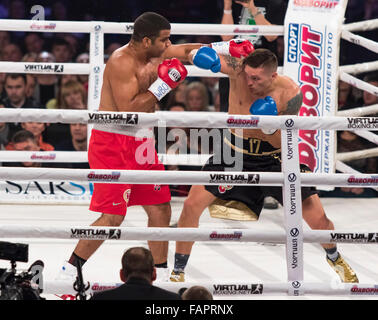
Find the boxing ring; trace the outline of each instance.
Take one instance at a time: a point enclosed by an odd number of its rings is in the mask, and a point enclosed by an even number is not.
[[[88,199],[65,206],[58,206],[59,201],[17,201],[11,198],[8,204],[2,204],[0,237],[8,241],[25,240],[37,249],[30,256],[43,260],[43,254],[49,256],[44,283],[44,294],[75,294],[71,284],[53,281],[54,267],[69,255],[78,239],[108,239],[84,267],[84,280],[90,282],[89,293],[120,284],[116,276],[120,267],[120,257],[127,246],[146,245],[147,240],[171,240],[168,262],[173,259],[175,240],[196,241],[187,270],[188,283],[158,283],[162,287],[175,291],[194,284],[207,286],[217,299],[261,299],[274,296],[285,298],[316,296],[338,297],[347,299],[376,298],[378,294],[378,275],[376,271],[378,234],[378,223],[375,213],[378,203],[377,199],[322,199],[327,214],[336,226],[348,226],[334,230],[311,230],[302,222],[300,186],[358,187],[378,189],[378,175],[356,173],[341,161],[378,155],[378,149],[337,155],[336,168],[343,173],[300,173],[297,139],[299,129],[316,130],[349,130],[378,145],[378,137],[365,129],[378,129],[378,120],[374,117],[361,117],[378,111],[378,105],[365,108],[358,108],[339,113],[333,117],[309,117],[287,116],[254,116],[257,120],[254,129],[273,128],[282,130],[282,173],[242,172],[227,173],[227,185],[254,184],[284,187],[284,207],[273,212],[264,210],[258,223],[210,219],[207,210],[200,221],[200,228],[173,229],[144,227],[146,218],[137,207],[129,208],[123,228],[89,227],[95,216],[79,205],[88,204]],[[3,20],[0,24],[0,30],[51,32],[90,32],[90,64],[0,62],[0,72],[67,74],[89,74],[88,110],[22,110],[0,109],[0,122],[91,123],[113,124],[118,123],[129,125],[126,113],[98,112],[102,74],[104,33],[132,33],[132,23],[83,22]],[[150,172],[115,170],[97,170],[42,168],[0,168],[0,180],[25,181],[60,181],[91,182],[96,181],[117,183],[195,185],[218,184],[225,179],[225,172]],[[177,113],[157,112],[153,114],[137,113],[139,127],[235,128],[235,122],[229,120],[237,118],[237,128],[249,128],[250,115],[231,116],[223,113],[209,113],[209,117],[204,117],[204,113],[185,113],[185,117],[178,117]],[[208,35],[252,33],[266,35],[284,35],[283,26],[252,26],[232,25],[195,25],[196,31],[184,24],[172,24],[172,34],[204,34]],[[355,270],[360,279],[358,284],[339,283],[337,275],[327,265],[319,243],[339,243],[340,250]],[[86,152],[22,152],[0,151],[0,161],[73,162],[87,162]],[[339,68],[339,79],[378,96],[377,88],[355,78],[355,74],[378,69],[378,61]],[[378,19],[344,26],[340,37],[378,53],[377,44],[353,34],[353,31],[374,29],[378,27]],[[203,164],[209,155],[163,155],[159,158],[166,164]],[[221,74],[213,74],[188,65],[189,76],[226,76]],[[182,207],[182,199],[172,199],[172,220],[177,220]],[[111,282],[99,279],[105,270],[113,270],[106,275]],[[49,252],[45,249],[49,246],[56,249]],[[66,245],[67,251],[60,250]],[[225,267],[215,271],[221,265]]]

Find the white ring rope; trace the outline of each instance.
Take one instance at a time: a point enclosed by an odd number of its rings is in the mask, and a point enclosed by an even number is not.
[[[356,44],[365,48],[376,53],[378,53],[378,43],[374,41],[352,33],[350,31],[344,30],[343,32],[342,30],[341,38],[350,42]]]
[[[339,69],[340,72],[345,72],[351,74],[365,73],[366,72],[378,70],[378,61],[374,61],[370,62],[362,63],[357,64],[340,66]]]
[[[377,135],[373,133],[368,131],[362,130],[357,131],[353,130],[352,132],[357,135],[364,138],[369,141],[378,145],[378,135]]]
[[[336,160],[345,161],[349,161],[357,159],[361,159],[373,157],[377,157],[378,155],[378,146],[377,148],[373,148],[362,150],[355,151],[349,152],[338,153],[336,157],[338,159]]]
[[[342,27],[343,30],[354,31],[368,31],[373,30],[378,28],[378,18],[376,19],[374,19],[363,21],[347,24],[344,24]]]
[[[0,167],[0,179],[9,180],[32,180],[45,181],[60,180],[90,182],[112,183],[155,184],[192,185],[217,185],[221,184],[234,185],[262,185],[279,186],[283,185],[284,177],[283,172],[236,172],[232,171],[228,172],[219,171],[159,171],[137,170],[115,170],[68,169],[50,168],[26,168]],[[314,186],[318,185],[337,186],[359,186],[363,187],[378,186],[378,175],[364,174],[360,174],[356,176],[347,174],[305,173],[301,173],[300,177],[303,186]]]
[[[179,228],[115,227],[105,227],[93,226],[89,227],[77,226],[52,226],[46,227],[40,226],[0,224],[0,238],[26,238],[71,239],[100,240],[122,240],[177,241],[207,241],[211,242],[220,241],[258,242],[286,244],[286,234],[285,230],[276,231],[260,231],[252,229],[226,229],[204,228]],[[307,243],[341,243],[378,244],[377,238],[378,232],[369,231],[343,230],[303,230],[303,240]]]
[[[38,152],[26,151],[0,151],[0,158],[2,162],[38,162],[73,163],[79,163],[88,162],[87,151],[42,151]],[[211,155],[209,154],[158,154],[159,161],[166,165],[188,165],[192,166],[205,164]]]
[[[185,117],[177,117],[178,112],[139,113],[137,112],[130,113],[114,112],[91,112],[87,110],[77,110],[25,109],[21,110],[8,108],[0,108],[0,122],[20,122],[67,123],[100,123],[104,125],[109,125],[120,124],[127,125],[127,114],[138,115],[138,127],[150,127],[164,124],[168,127],[211,128],[225,128],[268,129],[287,129],[286,121],[290,121],[290,129],[325,130],[378,129],[378,118],[374,117],[356,118],[351,117],[347,118],[332,116],[326,117],[274,116],[232,115],[224,113],[212,113],[212,117],[204,117],[204,112],[185,112]]]
[[[346,173],[360,174],[360,172],[354,169],[343,162],[339,160],[336,160],[336,169],[341,172]],[[369,187],[370,189],[374,189],[374,190],[378,191],[378,187]]]
[[[90,64],[84,63],[50,63],[28,62],[8,62],[0,61],[0,68],[1,72],[8,73],[15,73],[38,74],[46,74],[44,73],[61,75],[64,74],[90,74],[92,69]],[[209,70],[201,69],[193,65],[186,65],[186,69],[188,70],[188,77],[227,77],[229,76],[220,72],[214,73]],[[277,71],[279,74],[283,74],[283,68],[279,67]]]
[[[230,297],[237,296],[252,296],[261,295],[266,296],[287,295],[292,284],[291,282],[285,283],[257,283],[234,281],[220,282],[213,282],[201,281],[201,285],[208,289],[214,296]],[[305,282],[303,285],[305,292],[314,295],[334,295],[367,296],[377,294],[378,290],[376,284],[350,283],[317,283]],[[64,281],[43,281],[43,294],[69,294],[74,295],[78,293],[73,288],[72,283]],[[96,282],[89,282],[90,287],[86,293],[91,294],[100,291],[115,288],[123,283],[108,282],[110,283],[94,281]],[[191,281],[183,283],[163,282],[159,282],[158,286],[170,291],[177,292],[182,288],[188,288],[199,284]],[[88,282],[84,277],[84,283]]]
[[[344,81],[357,88],[370,93],[376,96],[378,96],[378,87],[375,86],[370,84],[351,75],[344,72],[340,72],[340,80]]]
[[[370,115],[377,113],[378,113],[378,104],[373,104],[375,105],[365,106],[359,107],[351,109],[339,111],[337,112],[337,116],[346,117],[357,117],[361,116]]]
[[[102,33],[123,34],[132,34],[133,30],[133,23],[124,23],[97,21],[89,22],[71,21],[28,20],[6,19],[0,19],[0,30],[9,31],[21,31],[44,32],[75,33],[89,33],[99,29]],[[171,35],[218,35],[222,34],[227,35],[244,35],[248,34],[259,35],[284,35],[284,26],[249,25],[202,24],[171,23]]]

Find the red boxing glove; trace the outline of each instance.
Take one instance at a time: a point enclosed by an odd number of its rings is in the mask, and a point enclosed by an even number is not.
[[[153,83],[151,85],[148,90],[160,101],[161,99],[173,89],[177,87],[186,77],[188,72],[184,65],[177,59],[173,58],[174,59],[168,59],[163,61],[158,67],[158,79]]]
[[[219,54],[224,55],[230,55],[234,57],[239,58],[245,57],[252,53],[255,50],[254,47],[250,41],[246,40],[239,39],[235,39],[228,42],[219,42],[211,43],[211,47]]]

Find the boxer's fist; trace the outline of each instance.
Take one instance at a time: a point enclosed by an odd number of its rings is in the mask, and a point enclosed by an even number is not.
[[[219,72],[221,68],[221,63],[218,55],[215,50],[209,47],[200,47],[202,48],[198,49],[193,58],[193,64],[200,68],[210,70],[215,73]]]
[[[184,65],[177,59],[173,58],[174,59],[167,59],[162,62],[158,67],[158,78],[148,89],[159,101],[167,94],[173,89],[177,87],[186,77],[188,73]]]
[[[245,57],[252,53],[255,49],[251,42],[247,40],[235,39],[234,40],[221,42],[217,42],[211,43],[211,47],[219,54],[226,55],[230,55],[234,57],[239,58]]]
[[[275,100],[270,96],[268,96],[263,99],[258,99],[251,105],[250,109],[250,113],[254,115],[271,115],[275,116],[279,114],[278,113],[277,106]],[[276,129],[262,129],[262,132],[266,134],[270,135],[276,132],[278,130]]]

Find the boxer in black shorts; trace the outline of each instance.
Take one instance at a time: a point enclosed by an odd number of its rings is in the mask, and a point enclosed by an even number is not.
[[[229,115],[267,115],[274,116],[298,114],[303,98],[300,88],[292,79],[277,74],[277,57],[270,51],[266,49],[257,49],[239,57],[223,55],[226,48],[234,49],[232,45],[217,44],[211,48],[206,47],[191,51],[193,64],[201,68],[215,70],[220,63],[220,71],[228,75],[230,80],[229,101]],[[261,171],[274,172],[281,172],[280,152],[281,146],[281,130],[251,129],[244,129],[241,134],[234,129],[230,129],[233,134],[228,134],[229,130],[223,130],[223,144],[220,151],[222,156],[220,162],[216,152],[202,170],[209,171],[223,171],[241,167],[243,171],[257,172]],[[178,227],[198,227],[201,214],[207,208],[219,200],[231,200],[239,203],[243,203],[245,212],[249,210],[257,219],[262,209],[264,197],[268,195],[272,196],[282,203],[282,187],[260,186],[197,186],[192,187],[186,200],[178,222]],[[324,230],[334,230],[334,226],[325,213],[319,197],[313,188],[302,188],[302,216],[311,229]],[[325,243],[321,246],[326,250],[326,260],[339,276],[342,282],[359,282],[356,274],[339,253],[335,244]],[[184,281],[184,270],[187,264],[191,251],[194,242],[183,242],[177,241],[176,246],[175,263],[170,280],[178,282]],[[232,166],[227,165],[228,161],[224,161],[227,148],[231,148],[235,155],[240,155]],[[301,165],[301,170],[305,171],[309,169]],[[217,53],[217,47],[222,49]]]
[[[254,172],[281,172],[281,150],[274,147],[265,141],[254,138],[246,138],[240,137],[226,129],[223,132],[223,137],[222,154],[231,154],[233,158],[236,158],[234,152],[243,152],[242,159],[243,171]],[[206,185],[204,188],[218,198],[224,200],[236,200],[246,205],[255,215],[258,218],[263,207],[264,199],[267,196],[272,196],[283,205],[282,187],[264,186],[257,185],[243,186],[228,186]],[[203,167],[201,171],[229,171],[233,169],[234,164],[228,164],[224,162],[218,164],[217,160],[223,157],[212,156]],[[305,199],[312,195],[318,193],[314,187],[302,187],[302,199]],[[306,165],[301,164],[301,172],[312,172]],[[251,150],[250,145],[259,145],[258,150]],[[237,146],[243,146],[242,150],[235,151],[240,147]]]

